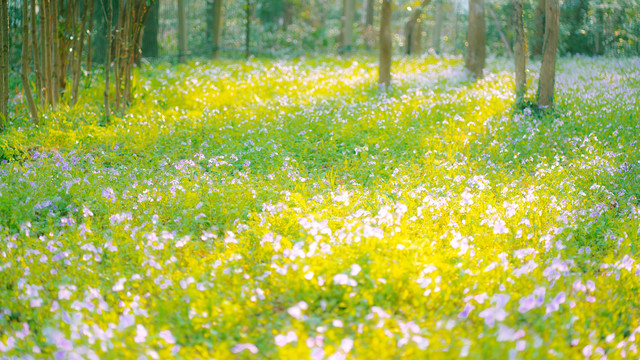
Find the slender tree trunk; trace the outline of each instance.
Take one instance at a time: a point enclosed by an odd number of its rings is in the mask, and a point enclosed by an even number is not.
[[[513,0],[514,28],[514,49],[515,71],[516,91],[516,105],[520,106],[524,103],[524,99],[526,91],[526,54],[527,50],[526,39],[524,28],[524,17],[522,0]]]
[[[424,10],[431,0],[423,0],[420,5],[413,10],[405,26],[405,54],[410,55],[417,53],[417,49],[411,46],[415,46],[418,41],[420,35],[416,32],[420,32],[421,27],[417,25]]]
[[[186,17],[185,0],[178,0],[178,41],[179,61],[183,64],[186,60],[187,46],[187,40]]]
[[[374,20],[375,0],[367,0],[366,6],[365,17],[365,35],[364,33],[366,48],[369,49],[374,46],[374,41],[373,37],[376,35],[373,35],[374,31]]]
[[[31,16],[30,20],[31,32],[31,47],[33,52],[34,64],[34,69],[36,88],[36,92],[38,95],[41,107],[45,106],[44,105],[44,100],[42,88],[41,68],[37,38],[36,13],[36,0],[30,0],[30,8]]]
[[[92,46],[93,42],[94,14],[94,10],[95,6],[94,4],[94,0],[89,0],[89,12],[88,33],[87,46],[86,69],[89,74],[91,80],[92,64]]]
[[[538,92],[538,106],[553,107],[554,99],[555,75],[556,55],[558,43],[559,31],[559,0],[545,0],[545,30],[543,50],[543,56],[540,74]]]
[[[391,26],[392,5],[391,0],[382,0],[382,6],[380,28],[380,50],[378,85],[386,90],[390,86],[391,80],[391,65],[392,49]]]
[[[342,50],[348,52],[352,50],[353,44],[353,28],[355,13],[355,7],[354,0],[344,0],[343,17],[343,30],[342,28],[343,35],[343,39]]]
[[[488,7],[489,12],[493,19],[497,30],[505,48],[505,50],[508,56],[512,59],[514,58],[514,57],[511,46],[504,33],[501,24],[491,6]],[[515,14],[515,10],[514,8],[514,12]]]
[[[435,4],[436,9],[435,10],[436,13],[435,18],[435,23],[433,31],[433,38],[432,45],[434,50],[437,54],[441,54],[441,33],[443,22],[444,17],[443,4],[443,0],[437,0]]]
[[[53,66],[52,51],[51,31],[50,0],[40,0],[41,9],[41,49],[43,60],[43,76],[44,86],[43,84],[44,91],[43,98],[47,98],[45,102],[49,105],[53,105],[53,91],[54,93],[53,85],[52,70]]]
[[[32,120],[36,124],[38,124],[38,112],[33,97],[31,87],[29,80],[30,67],[29,52],[30,54],[29,45],[29,26],[30,22],[29,19],[28,0],[22,0],[22,31],[23,35],[22,48],[22,65],[21,78],[25,97]]]
[[[535,32],[532,50],[532,55],[537,57],[542,56],[544,39],[545,27],[545,0],[537,0],[535,12]]]
[[[109,124],[110,114],[110,105],[109,101],[111,57],[112,30],[113,8],[113,4],[111,0],[106,0],[108,3],[106,11],[106,31],[107,35],[106,42],[105,67],[105,79],[104,102],[104,108],[105,122]],[[104,0],[103,0],[103,10],[104,8]]]
[[[77,103],[78,93],[79,84],[81,80],[82,66],[82,56],[86,30],[87,24],[88,4],[85,3],[82,11],[82,15],[80,27],[80,34],[76,43],[75,64],[73,64],[73,68],[72,72],[73,76],[71,103],[72,106]]]
[[[466,67],[474,76],[477,79],[482,77],[485,64],[485,45],[486,41],[485,26],[485,21],[484,0],[469,0],[469,17],[468,21],[469,25],[468,30],[468,45],[465,63]]]
[[[52,74],[53,108],[57,107],[60,94],[60,87],[59,77],[61,66],[60,58],[58,57],[59,53],[59,39],[58,16],[58,4],[56,0],[50,0],[50,21],[52,45],[53,45],[51,58],[53,59]]]
[[[9,91],[8,86],[8,73],[9,69],[8,64],[9,51],[8,34],[9,29],[8,12],[8,0],[0,0],[0,132],[4,131],[5,128],[8,121],[8,95]]]
[[[211,23],[210,27],[211,27],[212,55],[212,59],[217,59],[219,55],[221,35],[222,25],[222,0],[214,0],[210,5],[211,10],[210,11],[209,18]]]
[[[142,56],[148,58],[155,58],[159,56],[158,41],[159,17],[159,7],[160,5],[159,0],[156,0],[149,11],[148,19],[146,19],[143,31],[142,44]]]
[[[251,0],[246,0],[246,18],[245,41],[245,55],[247,59],[250,57],[251,53]]]

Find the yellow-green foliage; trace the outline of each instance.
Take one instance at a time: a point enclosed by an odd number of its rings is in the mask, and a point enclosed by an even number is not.
[[[284,359],[469,358],[479,359],[530,358],[636,357],[640,332],[639,201],[640,197],[638,139],[640,61],[568,58],[559,61],[555,111],[529,111],[512,115],[513,81],[508,64],[494,60],[485,79],[474,83],[465,75],[459,59],[412,58],[394,63],[394,90],[382,95],[375,86],[377,69],[374,59],[315,59],[211,63],[145,68],[135,75],[135,102],[127,114],[105,125],[100,113],[101,91],[97,85],[84,91],[82,105],[45,114],[41,127],[28,126],[28,119],[16,120],[0,139],[3,161],[0,172],[0,357],[73,358],[280,358]]]

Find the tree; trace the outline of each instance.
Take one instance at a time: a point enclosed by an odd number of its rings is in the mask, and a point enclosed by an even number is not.
[[[406,46],[405,51],[407,55],[415,54],[419,52],[420,44],[421,29],[420,18],[424,10],[431,0],[422,0],[419,6],[412,10],[412,12],[408,20],[405,25],[405,42]]]
[[[221,33],[222,27],[222,0],[210,0],[207,5],[208,5],[207,27],[209,34],[212,47],[212,58],[215,59],[219,56],[220,44]]]
[[[245,41],[245,54],[246,58],[249,58],[251,54],[251,49],[250,45],[251,39],[251,0],[246,0],[246,4],[245,8],[246,12],[246,16]]]
[[[23,32],[22,51],[21,77],[24,93],[24,99],[25,97],[32,120],[35,124],[38,124],[38,112],[33,97],[29,80],[30,67],[29,34],[29,7],[28,0],[22,0],[22,34]]]
[[[465,66],[474,76],[477,79],[482,77],[485,64],[485,55],[486,51],[485,47],[486,43],[485,22],[484,0],[469,0],[468,33],[468,46],[465,61]]]
[[[187,47],[187,40],[186,19],[185,0],[178,0],[178,42],[179,62],[184,63],[186,59]]]
[[[353,46],[353,28],[355,13],[355,5],[354,0],[344,0],[343,4],[342,43],[342,51],[351,51]]]
[[[532,55],[537,56],[541,56],[543,48],[545,27],[545,0],[537,0],[535,14],[535,30],[532,51]]]
[[[441,51],[441,33],[444,16],[443,5],[443,0],[436,0],[435,5],[435,22],[433,30],[432,46],[435,52],[439,54]]]
[[[378,83],[380,87],[388,88],[390,86],[391,78],[391,64],[392,48],[391,25],[392,5],[391,0],[382,0],[382,4],[380,28],[379,37],[380,35],[380,49],[379,70]]]
[[[527,50],[526,39],[524,29],[524,17],[522,0],[513,0],[514,44],[515,75],[516,79],[516,105],[521,106],[524,102],[524,98],[526,90],[526,54]]]
[[[9,66],[8,62],[9,54],[9,43],[8,34],[9,30],[8,11],[8,0],[0,0],[0,131],[3,131],[6,125],[8,117],[8,95],[9,91],[8,84],[8,78]]]
[[[144,27],[141,48],[143,57],[154,58],[158,57],[159,53],[158,40],[159,18],[159,0],[156,0],[155,4],[150,8],[148,17],[145,22]]]
[[[559,0],[545,0],[545,29],[543,49],[543,56],[540,74],[538,90],[538,106],[552,107],[554,100],[555,74],[556,57],[559,34]]]
[[[366,48],[369,49],[374,46],[374,36],[375,38],[374,32],[375,32],[373,24],[374,24],[374,10],[375,0],[366,0],[365,14],[364,35],[365,40]]]

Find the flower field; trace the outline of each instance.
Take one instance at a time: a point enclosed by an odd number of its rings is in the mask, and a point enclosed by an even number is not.
[[[129,112],[105,125],[100,113],[101,87],[85,88],[80,106],[49,113],[39,129],[17,119],[0,140],[0,358],[113,359],[254,359],[394,359],[398,358],[541,359],[639,358],[640,333],[640,59],[567,58],[559,60],[555,111],[513,113],[514,89],[511,64],[494,58],[483,81],[471,82],[458,58],[412,58],[394,62],[394,89],[382,95],[376,87],[377,64],[371,57],[350,59],[260,60],[147,67],[136,73],[136,100]],[[538,65],[533,63],[528,95],[533,99]]]

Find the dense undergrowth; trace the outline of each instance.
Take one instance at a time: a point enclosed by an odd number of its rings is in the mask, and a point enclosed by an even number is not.
[[[474,83],[464,75],[459,59],[405,59],[394,64],[394,90],[380,95],[375,85],[376,68],[373,59],[350,60],[317,59],[161,66],[141,70],[136,77],[135,103],[128,114],[103,126],[100,113],[101,88],[86,89],[82,105],[47,114],[39,129],[17,119],[0,138],[0,262],[0,357],[89,358],[377,358],[528,358],[637,357],[640,329],[639,199],[640,59],[561,59],[559,64],[556,111],[512,113],[513,79],[506,63],[494,60],[485,79]],[[538,80],[531,71],[530,97]]]

